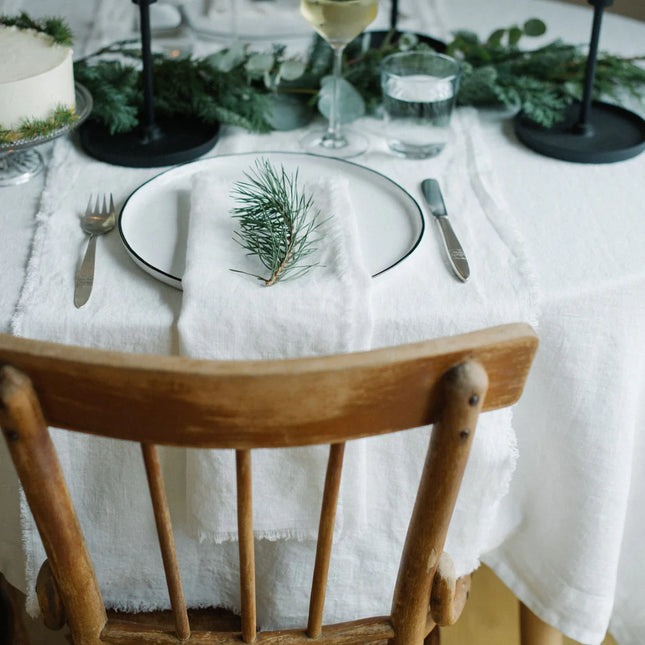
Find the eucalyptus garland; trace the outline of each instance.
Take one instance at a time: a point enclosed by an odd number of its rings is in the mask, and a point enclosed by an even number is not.
[[[73,43],[73,36],[71,30],[63,19],[56,17],[46,17],[38,20],[32,19],[26,12],[22,12],[16,16],[0,15],[0,24],[7,26],[14,26],[20,29],[31,29],[47,35],[51,37],[55,43],[65,46],[71,46]]]
[[[208,123],[217,122],[238,126],[256,133],[301,126],[314,116],[317,108],[324,112],[324,95],[331,90],[321,81],[331,73],[331,48],[317,35],[304,59],[286,58],[284,46],[276,45],[268,52],[257,52],[241,42],[208,57],[168,59],[158,54],[153,57],[156,107],[160,114],[183,114],[198,117]],[[459,31],[447,46],[447,53],[461,60],[463,70],[458,99],[460,105],[488,106],[498,104],[521,110],[536,123],[548,127],[560,120],[567,105],[581,96],[585,73],[586,53],[583,47],[566,44],[559,40],[533,50],[521,49],[519,43],[523,38],[543,35],[547,28],[542,21],[533,18],[522,25],[496,30],[484,41],[471,32]],[[124,41],[110,46],[75,64],[75,75],[92,93],[94,101],[92,117],[98,119],[113,133],[129,131],[138,125],[142,97],[140,55],[135,41]],[[347,47],[342,90],[341,119],[348,121],[366,114],[375,114],[381,102],[380,63],[385,56],[403,49],[430,49],[413,34],[405,34],[396,40],[388,37],[377,47],[372,47],[368,31]],[[600,52],[596,65],[595,92],[619,102],[627,95],[642,98],[645,81],[645,69],[639,66],[645,57],[625,58]]]

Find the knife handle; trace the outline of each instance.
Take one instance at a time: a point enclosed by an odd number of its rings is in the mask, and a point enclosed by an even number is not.
[[[454,231],[447,216],[440,216],[435,218],[438,224],[451,266],[458,278],[464,282],[468,280],[470,273],[469,265],[462,247]]]

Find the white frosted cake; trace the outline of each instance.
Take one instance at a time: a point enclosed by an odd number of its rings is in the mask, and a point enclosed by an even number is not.
[[[50,36],[31,29],[20,29],[14,26],[0,25],[0,130],[14,131],[26,120],[44,120],[53,116],[55,110],[61,106],[67,109],[75,109],[75,96],[71,48],[56,43]]]

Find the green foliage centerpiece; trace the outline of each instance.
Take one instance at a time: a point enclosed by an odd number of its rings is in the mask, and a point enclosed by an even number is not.
[[[270,52],[254,52],[248,44],[236,43],[229,48],[204,58],[165,59],[162,55],[154,55],[155,92],[159,113],[193,114],[208,123],[217,122],[239,126],[256,133],[302,126],[314,116],[317,108],[324,114],[328,98],[324,80],[331,72],[332,59],[325,42],[317,35],[307,55],[302,59],[286,57],[284,45],[274,45]],[[484,41],[471,32],[457,31],[446,52],[462,61],[463,71],[458,100],[459,105],[489,106],[499,104],[522,111],[532,120],[547,127],[560,120],[567,106],[582,95],[586,60],[584,48],[557,40],[532,50],[519,48],[524,39],[543,35],[547,28],[541,20],[533,19],[523,24],[495,30]],[[94,116],[115,133],[134,129],[138,122],[141,80],[138,65],[140,54],[131,41],[114,44],[77,63],[75,69],[76,78],[90,89],[94,99]],[[373,47],[367,32],[348,45],[342,92],[345,97],[341,109],[345,122],[366,114],[375,114],[381,102],[380,63],[385,56],[403,49],[429,49],[428,45],[409,33],[397,39],[388,36],[378,47]],[[598,56],[595,90],[618,101],[626,94],[641,97],[645,83],[645,70],[639,66],[645,57],[625,58],[609,54]]]

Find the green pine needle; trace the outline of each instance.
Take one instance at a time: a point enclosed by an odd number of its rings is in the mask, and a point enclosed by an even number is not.
[[[4,144],[8,144],[16,141],[33,139],[50,135],[65,127],[72,125],[78,118],[74,111],[59,105],[48,118],[40,119],[24,119],[15,130],[0,130],[0,143]]]
[[[183,115],[196,117],[207,123],[224,123],[260,133],[270,132],[271,128],[266,116],[269,104],[265,89],[251,84],[240,65],[227,72],[219,71],[205,59],[169,59],[156,56],[153,61],[153,70],[156,112],[161,116]],[[92,117],[105,125],[112,134],[130,131],[137,127],[142,107],[142,81],[140,69],[120,60],[97,60],[94,56],[75,63],[74,70],[76,80],[86,86],[92,95],[94,102]],[[133,52],[126,46],[126,50],[115,47],[100,51],[100,55],[126,53],[127,58],[133,58]]]
[[[15,26],[21,29],[31,29],[50,36],[58,45],[71,46],[73,43],[73,35],[70,29],[63,19],[55,17],[47,17],[40,20],[34,20],[26,12],[22,12],[16,16],[0,15],[0,24],[7,26]]]
[[[238,220],[240,228],[235,234],[235,240],[251,255],[256,256],[268,272],[267,277],[233,269],[237,272],[252,275],[269,287],[279,281],[299,277],[314,267],[318,263],[302,263],[316,251],[315,244],[320,240],[311,237],[319,227],[319,212],[314,210],[313,198],[300,191],[298,184],[298,171],[289,176],[282,165],[278,172],[267,159],[258,159],[253,169],[245,174],[247,179],[234,184],[232,195],[240,205],[231,210],[233,217]]]

